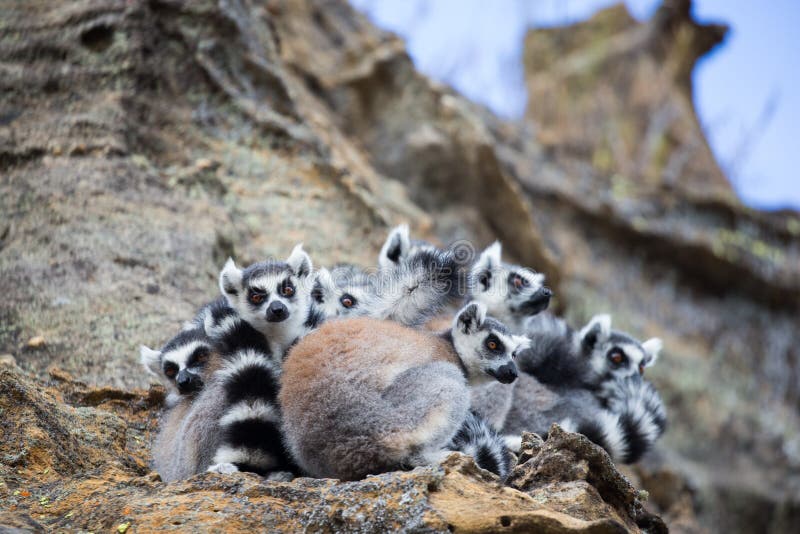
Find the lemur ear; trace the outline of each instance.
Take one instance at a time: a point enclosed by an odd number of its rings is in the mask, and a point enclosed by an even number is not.
[[[644,350],[646,355],[645,360],[645,366],[648,367],[654,365],[663,347],[663,341],[659,338],[651,338],[642,343],[642,346]]]
[[[496,241],[481,253],[471,270],[472,279],[477,288],[485,291],[488,288],[491,277],[491,270],[501,264],[501,243]]]
[[[286,261],[296,276],[301,277],[301,278],[309,275],[313,269],[313,265],[310,257],[303,249],[302,243],[295,246],[289,257]]]
[[[220,273],[219,282],[220,290],[230,302],[233,297],[237,296],[242,287],[242,270],[238,268],[232,258],[228,258],[228,259]]]
[[[312,291],[312,298],[318,303],[323,303],[333,295],[336,288],[331,272],[326,268],[322,267],[315,274],[316,278],[313,290]]]
[[[595,347],[597,343],[603,342],[609,338],[611,330],[611,317],[607,314],[601,314],[593,317],[585,327],[581,330],[579,335],[581,340],[581,344],[585,351],[590,351]]]
[[[140,359],[146,370],[151,374],[157,377],[161,378],[160,369],[161,371],[161,357],[162,353],[159,351],[151,349],[143,344],[140,348]]]
[[[478,302],[471,302],[464,307],[457,315],[454,322],[454,328],[463,333],[468,334],[477,331],[484,322],[486,315],[486,306]]]
[[[406,257],[410,249],[409,227],[405,223],[392,229],[382,247],[379,257],[379,268],[387,268],[396,264],[402,259]]]

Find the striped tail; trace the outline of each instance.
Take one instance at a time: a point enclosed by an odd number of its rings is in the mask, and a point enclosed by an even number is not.
[[[264,475],[278,471],[297,472],[297,468],[284,447],[282,436],[282,420],[277,398],[280,385],[280,364],[272,359],[266,338],[235,313],[226,315],[214,324],[207,322],[212,339],[220,346],[224,364],[214,375],[221,383],[223,391],[224,414],[218,422],[222,433],[219,447],[213,459],[214,464],[207,470],[217,472],[248,471]]]
[[[480,467],[496,474],[502,479],[506,478],[510,471],[513,458],[506,446],[505,441],[485,420],[471,410],[459,430],[448,445],[449,449],[472,456]]]
[[[584,434],[592,441],[605,449],[615,461],[623,463],[634,463],[641,459],[644,454],[650,450],[665,431],[667,423],[665,410],[659,394],[651,384],[636,377],[636,380],[629,379],[624,382],[618,391],[618,396],[612,399],[608,410],[602,410],[591,419],[587,418],[574,425],[571,421],[565,421],[563,427]]]

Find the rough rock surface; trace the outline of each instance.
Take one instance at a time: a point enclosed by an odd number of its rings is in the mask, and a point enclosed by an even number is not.
[[[216,292],[216,272],[230,253],[242,262],[285,254],[300,240],[319,265],[348,260],[372,266],[388,225],[409,221],[417,234],[445,242],[468,238],[476,249],[499,237],[512,258],[545,272],[560,300],[555,304],[576,322],[611,309],[617,327],[666,340],[666,352],[651,374],[668,403],[671,425],[658,451],[626,475],[652,495],[646,505],[677,531],[787,531],[800,518],[800,345],[797,340],[800,293],[800,216],[793,212],[763,213],[741,206],[709,151],[691,106],[691,68],[725,34],[722,26],[702,26],[691,19],[688,1],[668,0],[651,21],[637,24],[623,8],[613,8],[578,26],[530,32],[525,43],[531,101],[524,124],[507,124],[416,71],[399,38],[378,30],[341,0],[73,0],[66,2],[0,0],[0,312],[0,430],[0,524],[22,528],[109,529],[128,522],[132,528],[209,528],[235,518],[239,527],[333,530],[349,527],[477,530],[547,528],[560,532],[606,532],[661,527],[590,444],[556,432],[516,469],[512,489],[502,488],[462,459],[452,459],[442,467],[377,477],[353,484],[307,480],[264,484],[254,476],[204,477],[165,486],[148,473],[148,447],[162,393],[131,390],[148,384],[135,356],[138,344],[159,345]],[[65,372],[47,373],[53,363]]]
[[[124,391],[106,387],[90,387],[54,370],[48,383],[37,382],[13,366],[0,367],[0,477],[0,529],[16,527],[24,530],[109,531],[126,524],[132,531],[191,530],[195,531],[364,532],[394,532],[400,530],[427,532],[548,532],[573,533],[660,532],[658,520],[643,512],[641,497],[613,466],[607,455],[582,437],[554,429],[555,438],[539,449],[534,458],[515,468],[513,488],[505,487],[495,476],[477,467],[471,458],[455,453],[441,465],[375,476],[354,483],[303,478],[288,482],[272,482],[253,474],[204,474],[183,482],[164,484],[149,468],[148,442],[156,427],[154,406],[164,399],[160,389]],[[562,472],[564,461],[574,467]],[[558,477],[547,475],[560,470]]]

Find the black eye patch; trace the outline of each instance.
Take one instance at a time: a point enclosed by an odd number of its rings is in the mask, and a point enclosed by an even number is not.
[[[505,352],[505,347],[501,340],[494,334],[489,334],[491,335],[487,336],[484,342],[484,347],[491,352],[495,354],[501,353]]]
[[[296,290],[295,286],[289,278],[288,278],[279,283],[277,290],[279,294],[285,298],[293,298],[295,294]]]
[[[200,367],[204,366],[207,362],[209,358],[210,354],[210,350],[204,346],[196,348],[190,356],[187,361],[187,367]]]
[[[173,378],[178,374],[179,368],[175,363],[171,362],[165,362],[163,366],[163,370],[165,375],[169,378]]]
[[[512,292],[519,292],[524,289],[530,286],[530,282],[524,277],[520,274],[516,272],[511,272],[508,277],[508,281],[509,287]]]
[[[627,364],[628,358],[624,352],[618,347],[613,347],[607,354],[607,358],[610,363],[616,368],[621,367]]]
[[[260,307],[263,303],[267,301],[268,297],[268,293],[262,289],[253,287],[248,289],[248,301],[252,306],[256,307]]]
[[[357,299],[351,295],[346,293],[340,297],[340,302],[344,307],[349,309],[355,307],[357,304]]]

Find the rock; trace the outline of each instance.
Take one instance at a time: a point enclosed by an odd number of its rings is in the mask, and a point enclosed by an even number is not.
[[[45,340],[43,336],[34,336],[27,341],[26,344],[27,347],[33,349],[37,349],[42,347],[46,344]]]
[[[132,529],[146,531],[175,527],[208,530],[228,530],[388,532],[402,529],[435,532],[572,532],[577,533],[640,532],[641,512],[636,506],[636,494],[608,462],[587,462],[584,469],[563,471],[558,480],[521,484],[533,459],[515,469],[513,478],[522,491],[503,486],[496,476],[477,467],[472,458],[454,452],[441,466],[422,467],[411,471],[387,473],[354,482],[300,478],[290,482],[267,480],[246,472],[229,475],[204,474],[176,483],[165,484],[148,467],[150,460],[148,443],[156,429],[156,412],[150,392],[88,387],[61,371],[51,369],[54,385],[48,386],[16,371],[0,369],[0,475],[3,481],[0,492],[0,528],[100,531]],[[555,430],[558,439],[546,442],[535,459],[537,470],[551,472],[563,468],[563,462],[603,453],[584,439]]]

